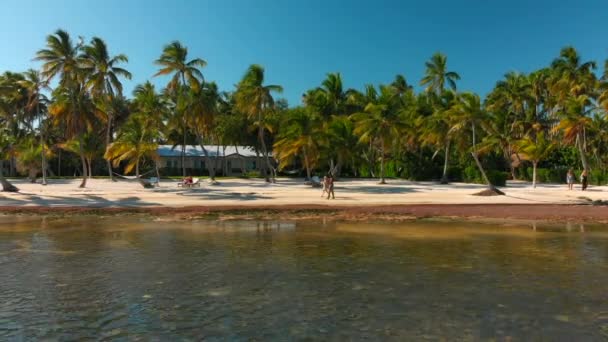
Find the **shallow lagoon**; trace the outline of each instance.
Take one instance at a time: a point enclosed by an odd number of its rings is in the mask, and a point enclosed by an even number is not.
[[[608,338],[608,226],[567,224],[500,224],[442,221],[416,221],[404,223],[242,222],[188,221],[161,221],[133,216],[121,217],[84,216],[70,219],[0,216],[0,340],[105,338],[118,339],[298,340],[303,339],[338,340],[366,338],[388,340],[452,339],[516,339],[575,340]]]

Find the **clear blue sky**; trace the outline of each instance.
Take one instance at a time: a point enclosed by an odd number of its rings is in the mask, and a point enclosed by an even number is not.
[[[461,75],[460,89],[487,93],[506,71],[528,71],[547,65],[565,45],[574,45],[585,59],[593,59],[602,65],[608,54],[608,1],[602,0],[509,0],[364,1],[356,0],[332,1],[311,0],[301,1],[238,0],[209,1],[201,0],[107,0],[99,1],[77,0],[20,0],[4,1],[0,6],[0,70],[22,71],[37,64],[31,61],[36,51],[44,46],[46,36],[59,28],[67,30],[75,37],[81,35],[87,38],[97,35],[105,39],[113,53],[126,53],[131,60],[127,67],[135,77],[125,85],[129,93],[135,84],[151,79],[156,69],[153,63],[166,43],[178,39],[189,48],[191,57],[201,57],[209,62],[204,71],[207,79],[217,81],[221,89],[232,89],[251,63],[265,65],[268,82],[284,85],[284,96],[293,105],[299,103],[301,94],[307,89],[318,86],[328,72],[341,71],[346,86],[359,88],[368,83],[389,83],[398,72],[404,74],[410,83],[418,84],[424,69],[424,63],[436,50],[447,54],[449,67]],[[166,79],[154,79],[155,84],[164,84]]]

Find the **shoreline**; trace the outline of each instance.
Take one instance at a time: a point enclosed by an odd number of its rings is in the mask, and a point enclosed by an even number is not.
[[[402,221],[435,218],[439,219],[492,220],[506,220],[545,221],[549,222],[564,221],[589,222],[603,223],[608,222],[608,208],[603,206],[568,204],[418,204],[396,205],[351,205],[347,206],[309,205],[267,205],[263,206],[253,205],[249,206],[227,205],[205,206],[163,207],[106,207],[84,206],[55,207],[41,206],[0,206],[0,214],[5,216],[14,215],[54,216],[89,215],[145,215],[155,218],[172,218],[178,220],[212,219],[223,220],[285,220],[292,221],[321,219],[329,221]]]

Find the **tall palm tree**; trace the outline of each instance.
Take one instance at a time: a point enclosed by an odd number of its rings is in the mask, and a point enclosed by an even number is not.
[[[451,111],[454,117],[454,122],[451,127],[450,130],[457,132],[466,132],[470,126],[472,148],[471,146],[471,154],[479,170],[489,189],[496,194],[503,195],[501,191],[497,190],[488,177],[479,159],[479,152],[477,144],[477,127],[481,125],[487,118],[486,113],[482,107],[480,98],[477,94],[469,93],[463,93],[458,97],[458,101]]]
[[[405,129],[406,125],[403,121],[398,110],[391,105],[391,97],[390,88],[381,86],[380,95],[376,101],[368,103],[362,112],[356,113],[351,116],[355,126],[354,132],[359,136],[360,143],[373,143],[377,144],[380,154],[380,184],[386,184],[384,167],[386,156],[386,151]]]
[[[79,139],[80,152],[83,174],[83,179],[79,187],[85,188],[87,180],[87,165],[83,147],[83,136],[93,127],[89,117],[93,111],[91,99],[85,88],[81,59],[79,57],[79,52],[82,47],[82,42],[74,44],[69,34],[65,31],[60,29],[51,35],[47,36],[47,47],[37,52],[35,60],[43,62],[41,74],[49,81],[54,78],[59,77],[59,86],[54,93],[54,102],[49,108],[49,114],[53,117],[53,121],[57,124],[62,123],[66,128],[68,137]]]
[[[178,91],[180,87],[187,84],[192,88],[197,88],[201,86],[204,81],[203,75],[199,68],[204,68],[207,64],[202,58],[196,58],[188,61],[188,48],[184,46],[178,41],[174,41],[165,46],[161,55],[155,62],[161,69],[153,76],[169,75],[173,75],[166,88],[172,91]]]
[[[561,50],[559,57],[552,62],[553,75],[551,81],[551,91],[556,98],[556,105],[557,109],[555,112],[561,119],[559,126],[563,129],[567,140],[574,141],[579,151],[581,162],[584,169],[589,170],[589,165],[586,156],[585,135],[585,131],[583,123],[590,121],[588,115],[593,111],[594,99],[596,91],[597,81],[596,77],[593,71],[597,65],[592,61],[582,62],[578,52],[572,47],[566,47]],[[572,133],[576,133],[574,137],[570,137]],[[571,126],[567,123],[576,123]]]
[[[205,157],[207,167],[209,171],[209,177],[211,182],[215,182],[215,166],[212,162],[208,151],[205,146],[205,137],[213,136],[213,131],[216,126],[216,117],[218,113],[218,108],[220,100],[220,94],[217,85],[213,82],[208,82],[203,87],[196,89],[192,89],[189,93],[185,104],[186,108],[182,109],[187,113],[187,121],[188,127],[192,128]]]
[[[461,79],[460,78],[459,74],[453,71],[447,71],[447,58],[443,53],[438,52],[433,55],[429,61],[425,63],[426,68],[425,75],[419,83],[423,86],[427,86],[428,87],[424,90],[428,92],[433,92],[437,95],[441,95],[445,89],[446,82],[451,90],[456,90],[456,81]]]
[[[111,141],[114,116],[113,99],[117,97],[122,97],[122,84],[118,77],[123,77],[127,79],[131,79],[131,73],[125,69],[118,66],[119,63],[128,63],[128,56],[121,54],[111,57],[108,51],[105,41],[98,37],[93,37],[89,44],[82,47],[81,60],[81,69],[87,78],[86,83],[87,88],[89,88],[94,100],[102,110],[106,117],[106,129],[105,144],[107,148]],[[107,165],[109,178],[113,180],[112,164],[108,160]]]
[[[178,41],[174,41],[164,47],[160,57],[155,62],[161,69],[153,76],[173,75],[167,86],[167,92],[172,98],[175,104],[174,108],[178,111],[181,108],[187,108],[186,104],[182,102],[187,101],[187,95],[188,90],[199,91],[204,81],[204,77],[200,69],[206,66],[207,62],[200,58],[196,58],[188,61],[188,49]],[[185,163],[185,158],[186,140],[188,133],[188,128],[187,124],[188,120],[187,113],[183,112],[178,112],[175,116],[179,123],[174,127],[181,127],[182,141],[181,159],[182,163],[182,172],[184,177],[186,176]]]
[[[79,187],[82,188],[86,187],[87,177],[88,173],[87,158],[85,154],[85,135],[92,131],[95,120],[96,111],[91,97],[83,86],[78,86],[73,89],[69,89],[60,86],[53,92],[53,100],[49,108],[49,115],[55,125],[61,125],[65,130],[66,139],[78,141],[78,151],[81,158],[83,179]]]
[[[254,122],[258,130],[258,138],[266,164],[267,170],[264,170],[264,175],[267,182],[269,182],[268,171],[272,172],[272,180],[276,182],[276,173],[270,161],[265,139],[264,119],[267,114],[274,109],[274,100],[272,96],[273,92],[281,93],[284,89],[278,85],[264,85],[264,67],[255,64],[250,66],[243,78],[237,86],[237,90],[235,94],[236,108],[244,113]]]
[[[27,112],[34,113],[34,115],[38,120],[38,128],[40,132],[41,159],[42,185],[47,185],[47,158],[45,134],[45,125],[44,118],[45,114],[43,110],[48,102],[48,99],[42,91],[50,89],[47,81],[43,79],[39,71],[32,69],[30,69],[24,73],[25,79],[20,83],[27,89],[28,95],[28,99],[26,109]]]

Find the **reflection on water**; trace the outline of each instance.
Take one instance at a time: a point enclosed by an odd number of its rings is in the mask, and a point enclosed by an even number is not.
[[[343,340],[364,338],[388,340],[453,339],[583,340],[608,338],[608,227],[568,224],[557,226],[538,225],[498,225],[444,222],[417,222],[394,224],[299,223],[229,222],[164,222],[132,217],[60,219],[0,217],[0,340],[13,339],[168,339],[244,339],[269,340],[300,339]]]

